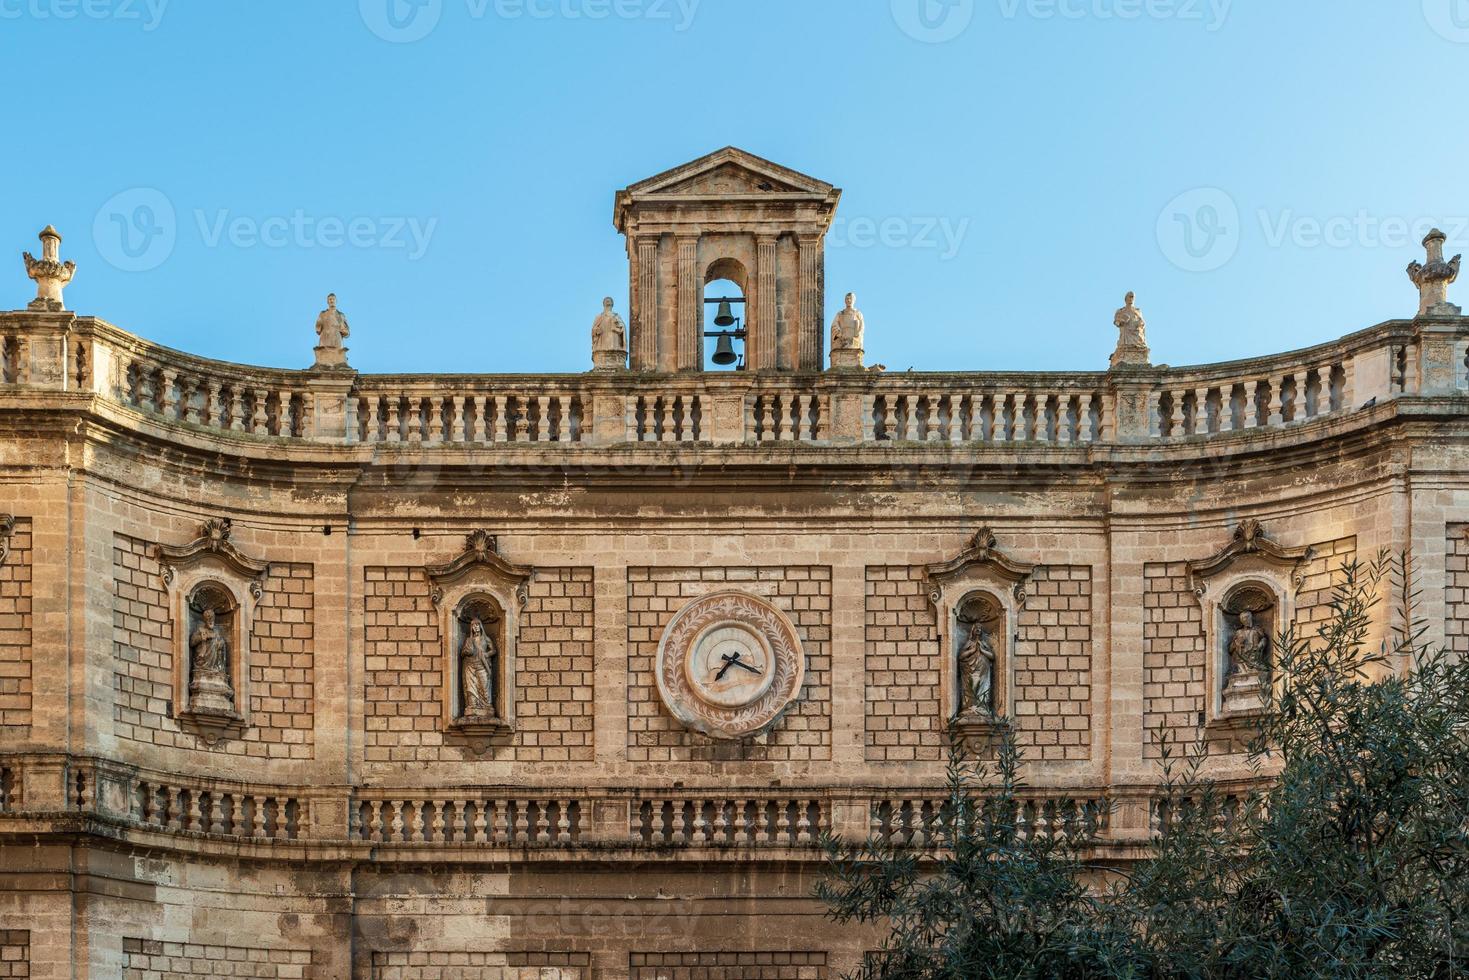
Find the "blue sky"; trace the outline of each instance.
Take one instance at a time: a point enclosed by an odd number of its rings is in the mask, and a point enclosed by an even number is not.
[[[52,222],[79,268],[67,305],[168,345],[217,358],[288,367],[309,365],[315,315],[332,289],[352,321],[352,364],[366,371],[581,371],[588,366],[588,329],[607,293],[627,310],[625,245],[611,224],[614,190],[730,143],[842,186],[845,194],[829,247],[827,318],[854,289],[867,319],[868,359],[899,369],[1096,369],[1117,339],[1111,316],[1131,288],[1147,317],[1155,361],[1182,365],[1312,345],[1417,309],[1404,269],[1431,222],[1450,234],[1449,253],[1469,250],[1464,87],[1469,77],[1469,0],[489,0],[0,0],[0,74],[9,140],[0,160],[0,237],[14,256],[1,304],[18,309],[32,295],[18,256]]]

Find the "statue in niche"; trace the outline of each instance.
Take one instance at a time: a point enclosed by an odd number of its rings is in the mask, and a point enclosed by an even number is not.
[[[603,312],[595,319],[592,330],[593,365],[596,370],[619,370],[625,368],[627,352],[625,321],[614,311],[614,301],[610,296],[603,300]]]
[[[480,615],[472,615],[464,625],[464,637],[460,647],[461,713],[464,718],[477,719],[497,718],[495,683],[495,665],[498,655],[496,644],[488,632]]]
[[[327,296],[327,308],[320,313],[314,326],[319,340],[315,350],[317,368],[347,368],[346,356],[347,349],[344,345],[344,340],[350,336],[350,329],[346,316],[336,307],[337,299],[334,293]]]
[[[1225,672],[1223,694],[1226,706],[1235,708],[1255,706],[1259,699],[1261,689],[1269,678],[1270,636],[1271,619],[1275,606],[1274,596],[1260,587],[1248,587],[1237,591],[1226,600],[1223,611],[1226,629],[1225,648]]]
[[[195,712],[228,714],[234,712],[234,692],[229,678],[230,656],[228,619],[230,614],[227,606],[214,596],[203,592],[190,605],[194,625],[189,634],[190,664],[190,707]]]
[[[1118,344],[1110,362],[1113,367],[1124,365],[1146,365],[1150,363],[1150,351],[1146,338],[1146,322],[1141,312],[1135,305],[1136,295],[1130,291],[1126,294],[1124,307],[1118,310],[1114,317],[1114,323],[1119,332]]]
[[[1003,628],[1003,613],[992,599],[984,597],[970,600],[957,617],[956,639],[959,645],[955,655],[958,677],[957,713],[959,717],[993,718],[997,715],[995,699],[995,677],[998,661],[992,638],[997,627]]]

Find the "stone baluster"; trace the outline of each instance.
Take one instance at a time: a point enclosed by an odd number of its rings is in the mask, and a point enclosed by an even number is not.
[[[264,434],[267,419],[266,408],[266,401],[267,393],[265,389],[251,388],[252,412],[246,430],[256,434]]]
[[[714,803],[714,810],[715,814],[712,831],[714,842],[722,844],[727,842],[730,826],[726,814],[729,805],[728,801],[720,800]]]
[[[179,380],[181,413],[184,421],[194,424],[202,424],[200,406],[194,397],[203,387],[203,383],[194,381],[184,376]]]
[[[517,801],[511,812],[513,819],[511,840],[518,845],[530,843],[531,838],[531,831],[529,819],[529,806],[524,800]]]
[[[1283,381],[1285,376],[1270,378],[1269,385],[1268,420],[1267,424],[1274,429],[1283,425]]]
[[[789,844],[792,830],[790,818],[790,802],[780,799],[776,804],[777,817],[776,822],[776,838],[782,844]]]
[[[734,841],[737,845],[748,845],[750,837],[750,831],[747,814],[748,806],[748,800],[738,799],[731,802],[734,809],[733,831]]]
[[[466,813],[466,830],[468,842],[476,843],[487,843],[491,840],[492,829],[489,822],[489,802],[481,799],[474,802],[474,812],[472,818]]]
[[[255,796],[251,798],[250,819],[250,829],[249,836],[256,838],[262,838],[266,837],[265,826],[265,814],[264,797]]]
[[[1171,409],[1169,420],[1169,428],[1172,438],[1182,438],[1186,433],[1186,390],[1181,388],[1172,392]]]
[[[387,443],[400,443],[402,439],[401,416],[400,397],[395,394],[385,395],[386,405],[385,434],[383,441]]]
[[[704,799],[695,799],[691,802],[692,812],[692,826],[691,841],[695,844],[708,844],[708,826],[704,814]]]
[[[157,401],[160,413],[171,419],[177,417],[178,405],[176,390],[178,375],[176,371],[169,369],[164,369],[161,373],[160,389]]]
[[[809,814],[810,807],[813,801],[805,800],[796,801],[798,817],[796,831],[796,839],[798,844],[809,844],[812,840],[812,829]]]
[[[1194,388],[1193,393],[1194,408],[1193,413],[1193,427],[1192,431],[1194,435],[1208,435],[1211,429],[1209,415],[1208,400],[1210,389],[1206,386]]]
[[[571,820],[571,811],[573,804],[572,800],[564,799],[558,802],[557,841],[563,844],[568,844],[572,842]]]
[[[992,399],[992,415],[990,425],[990,442],[1000,444],[1007,442],[1008,438],[1005,416],[1007,404],[1010,400],[1010,396],[1006,394],[997,392]]]
[[[423,398],[419,395],[411,393],[406,398],[401,421],[404,427],[407,442],[414,445],[423,443]]]
[[[455,395],[449,398],[448,403],[452,416],[449,434],[449,440],[455,444],[463,444],[467,439],[465,411],[466,400],[464,396]]]
[[[1310,417],[1308,413],[1307,384],[1308,372],[1304,370],[1298,370],[1292,375],[1294,392],[1293,397],[1292,422],[1301,422]]]
[[[875,426],[876,396],[868,394],[862,396],[861,407],[862,441],[867,444],[875,441]]]
[[[1093,443],[1092,416],[1093,409],[1097,396],[1092,393],[1084,393],[1079,397],[1078,408],[1077,431],[1077,441],[1084,445]]]

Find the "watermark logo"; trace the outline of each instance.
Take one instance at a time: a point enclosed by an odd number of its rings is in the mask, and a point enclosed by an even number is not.
[[[97,211],[92,232],[99,253],[105,261],[124,272],[148,272],[161,266],[174,252],[180,233],[194,232],[203,248],[267,249],[371,249],[401,252],[410,261],[417,261],[426,255],[438,226],[438,219],[412,216],[356,216],[314,215],[301,208],[286,214],[259,216],[237,214],[228,209],[192,209],[181,224],[172,200],[154,188],[133,188],[115,195]]]
[[[1444,39],[1457,43],[1469,44],[1469,0],[1423,0],[1423,10],[1424,16],[1431,28]]]
[[[94,218],[93,237],[98,252],[105,261],[124,272],[146,272],[161,266],[173,252],[177,237],[177,218],[173,203],[161,191],[151,188],[132,188],[119,193],[102,205]]]
[[[1165,257],[1180,269],[1192,272],[1209,272],[1221,268],[1233,259],[1239,248],[1241,237],[1240,216],[1237,204],[1231,196],[1219,188],[1205,187],[1186,191],[1171,200],[1159,215],[1156,230],[1157,241]]]
[[[533,20],[599,21],[613,19],[671,23],[676,33],[691,29],[701,0],[463,0],[465,14],[471,22],[492,18],[504,21]],[[444,14],[444,0],[359,0],[359,9],[363,22],[374,35],[393,43],[411,43],[424,39],[437,28]]]
[[[1008,21],[1023,15],[1034,20],[1064,20],[1133,21],[1142,19],[1200,24],[1210,33],[1219,31],[1227,21],[1234,0],[998,0],[1001,16]]]
[[[892,15],[899,28],[910,37],[920,42],[938,44],[953,40],[965,32],[973,20],[975,13],[976,0],[891,0]]]
[[[825,242],[829,249],[851,248],[860,249],[882,248],[887,249],[904,249],[935,252],[940,261],[952,260],[961,252],[972,222],[969,217],[925,216],[873,218],[860,216],[848,217],[839,215],[833,221]]]
[[[160,26],[170,0],[0,0],[0,20],[70,21],[81,19],[139,24],[144,32],[151,32]]]
[[[370,31],[382,39],[391,43],[412,43],[423,39],[437,27],[443,12],[443,0],[359,0],[359,8],[362,19]]]

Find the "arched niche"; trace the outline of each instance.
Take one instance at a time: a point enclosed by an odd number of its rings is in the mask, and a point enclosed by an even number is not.
[[[250,725],[250,667],[253,655],[253,621],[270,564],[245,555],[231,543],[232,523],[227,519],[205,521],[197,538],[183,546],[159,545],[156,551],[169,601],[174,639],[173,676],[173,713],[183,728],[201,737],[208,746],[243,732]]]
[[[461,729],[468,725],[483,724],[498,725],[505,716],[504,697],[507,684],[502,672],[505,661],[503,652],[506,648],[505,614],[499,600],[485,592],[476,591],[466,594],[456,605],[451,617],[454,683],[450,690],[452,724]]]
[[[939,699],[944,724],[952,724],[961,736],[987,735],[1013,714],[1018,614],[1025,604],[1026,590],[1034,565],[1016,560],[998,548],[996,536],[989,527],[981,527],[958,557],[926,568],[929,596],[936,609],[942,667]],[[992,658],[989,711],[981,710],[966,700],[965,684],[975,659]]]
[[[1188,563],[1189,574],[1201,608],[1206,656],[1204,684],[1205,726],[1230,732],[1243,726],[1264,708],[1266,686],[1276,679],[1269,670],[1252,676],[1238,675],[1233,666],[1245,643],[1256,647],[1259,637],[1238,639],[1242,631],[1260,630],[1266,639],[1264,658],[1272,663],[1277,634],[1294,620],[1296,597],[1302,585],[1307,564],[1315,554],[1311,547],[1285,547],[1270,539],[1260,522],[1249,518],[1238,525],[1229,543],[1211,557]]]
[[[467,535],[465,551],[446,563],[427,566],[425,572],[430,581],[431,597],[439,612],[439,631],[443,669],[441,700],[444,730],[469,738],[477,752],[488,746],[489,737],[509,735],[514,729],[516,705],[516,654],[521,610],[528,598],[528,586],[534,570],[508,562],[499,552],[497,538],[482,529]],[[493,714],[474,710],[465,697],[466,644],[478,618],[486,641],[493,641],[492,661],[489,665]]]

